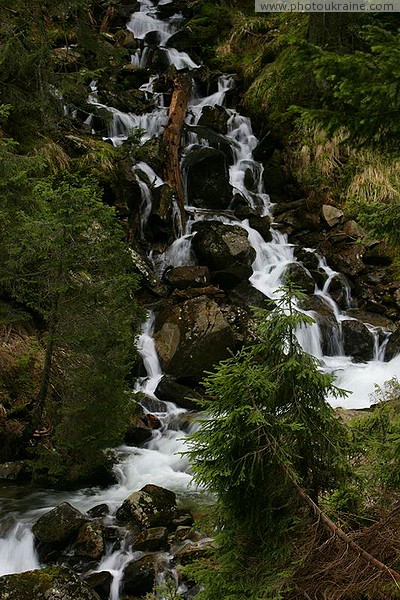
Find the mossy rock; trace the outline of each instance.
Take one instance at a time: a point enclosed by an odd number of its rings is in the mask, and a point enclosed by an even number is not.
[[[49,600],[57,598],[59,600],[100,600],[98,594],[82,581],[79,576],[69,569],[57,567],[48,567],[48,568],[4,576],[0,578],[0,600]]]

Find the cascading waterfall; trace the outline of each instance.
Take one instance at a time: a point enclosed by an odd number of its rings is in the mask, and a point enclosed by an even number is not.
[[[181,454],[185,449],[185,434],[178,426],[183,410],[170,403],[161,403],[154,394],[162,373],[152,337],[154,315],[150,314],[138,342],[138,349],[143,359],[147,376],[138,380],[136,389],[157,402],[161,409],[156,413],[162,423],[162,428],[154,432],[151,440],[142,448],[123,446],[115,450],[117,460],[115,468],[118,483],[105,490],[89,489],[72,492],[37,491],[23,500],[15,498],[7,503],[0,515],[0,575],[39,567],[30,526],[43,513],[63,501],[68,501],[83,512],[97,504],[107,503],[112,511],[131,493],[149,482],[180,492],[186,493],[191,483],[187,460]],[[366,363],[354,363],[351,358],[344,355],[340,323],[349,317],[342,313],[329,293],[330,282],[337,275],[321,257],[319,267],[326,273],[327,279],[322,289],[316,287],[315,294],[332,309],[336,322],[331,341],[332,356],[324,356],[319,326],[317,322],[296,332],[303,349],[320,359],[322,368],[336,376],[337,385],[353,392],[346,400],[327,399],[334,405],[336,401],[350,409],[369,406],[374,386],[400,374],[400,355],[386,363],[382,362],[388,334],[369,325],[375,339],[374,359]],[[162,273],[166,267],[195,264],[191,249],[192,227],[198,220],[217,219],[228,225],[238,225],[247,231],[249,241],[256,253],[250,283],[270,299],[276,298],[287,266],[295,262],[294,247],[278,229],[272,228],[272,241],[268,242],[244,220],[240,221],[229,211],[217,213],[188,206],[187,231],[161,255],[150,255],[158,272]],[[263,167],[253,159],[253,152],[258,142],[252,132],[250,120],[229,108],[228,133],[224,138],[232,148],[233,162],[230,168],[230,182],[235,192],[240,193],[252,208],[256,208],[263,215],[271,215],[271,203],[263,188]],[[168,41],[178,29],[182,17],[178,14],[165,20],[158,18],[157,7],[151,0],[140,0],[140,11],[133,14],[126,27],[145,45],[132,56],[132,63],[144,67],[155,48],[165,53],[169,63],[177,69],[197,69],[198,65],[186,54],[169,46]],[[128,114],[99,103],[96,83],[92,82],[89,100],[92,105],[108,111],[112,118],[106,137],[116,146],[124,142],[134,129],[142,130],[141,143],[161,134],[169,113],[162,94],[153,94],[154,77],[140,89],[154,96],[157,105],[151,113],[138,115]],[[224,105],[226,96],[234,86],[234,78],[224,74],[219,80],[217,91],[204,98],[194,91],[187,114],[186,153],[194,145],[207,145],[195,131],[204,106]],[[124,566],[136,556],[128,542],[120,550],[110,549],[94,571],[109,570],[114,577],[109,599],[117,600]],[[141,223],[142,235],[151,210],[153,189],[164,183],[144,161],[133,165],[142,194]],[[246,173],[250,170],[253,182],[251,191],[246,186]],[[351,307],[351,294],[347,289],[347,305]],[[172,0],[159,0],[158,5],[170,4]],[[147,41],[151,33],[151,46]]]

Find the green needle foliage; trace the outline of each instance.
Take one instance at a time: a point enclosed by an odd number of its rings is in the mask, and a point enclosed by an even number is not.
[[[45,358],[39,392],[34,408],[36,427],[50,426],[52,430],[51,443],[41,449],[41,472],[56,482],[63,478],[63,485],[92,477],[105,461],[101,450],[120,442],[130,409],[125,392],[125,381],[134,349],[133,338],[141,313],[133,296],[137,283],[130,255],[123,242],[122,231],[117,222],[114,209],[102,204],[98,187],[84,178],[69,175],[60,180],[43,180],[31,190],[37,206],[35,214],[16,210],[12,223],[5,212],[0,213],[0,230],[4,233],[1,244],[3,261],[0,271],[0,284],[12,299],[33,310],[45,323],[42,341],[45,348]]]
[[[291,537],[301,535],[308,521],[307,513],[294,483],[299,484],[317,503],[320,495],[333,489],[346,479],[346,430],[325,400],[328,393],[334,396],[344,396],[345,392],[334,386],[332,377],[321,372],[317,360],[301,349],[295,335],[296,330],[311,324],[313,320],[295,309],[294,298],[299,296],[298,291],[282,287],[282,295],[272,313],[258,311],[258,341],[221,364],[205,381],[208,397],[202,408],[209,417],[192,436],[190,456],[196,481],[216,494],[218,510],[216,563],[213,571],[201,568],[197,575],[206,588],[202,598],[277,598],[290,573],[287,569],[293,549],[290,545]],[[252,565],[248,572],[245,564]]]

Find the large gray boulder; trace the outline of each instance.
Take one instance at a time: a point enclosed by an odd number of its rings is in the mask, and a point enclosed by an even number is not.
[[[69,569],[54,566],[48,568],[29,571],[0,577],[0,600],[100,600],[99,595],[84,582],[80,578],[78,575]]]
[[[155,391],[155,395],[161,400],[174,403],[180,407],[189,410],[199,410],[199,405],[196,400],[201,400],[201,396],[194,390],[177,382],[174,378],[168,375],[164,375],[160,381]]]
[[[236,286],[241,281],[250,277],[252,273],[252,264],[255,259],[256,253],[249,243],[247,231],[236,225],[227,225],[217,221],[204,221],[196,224],[193,229],[196,233],[192,241],[193,250],[199,263],[207,265],[212,273],[212,281],[220,285],[226,290]]]
[[[228,160],[226,154],[220,150],[209,147],[200,147],[192,150],[185,159],[184,168],[187,173],[188,197],[189,203],[201,208],[212,209],[227,209],[232,199],[233,189],[229,182]]]
[[[174,492],[152,484],[148,484],[139,491],[132,493],[117,510],[116,515],[117,521],[122,524],[144,529],[162,526],[168,526],[176,516],[176,496]]]
[[[178,378],[201,378],[205,370],[209,370],[222,359],[229,357],[229,349],[233,349],[237,343],[233,331],[216,302],[204,296],[200,296],[165,309],[157,316],[154,337],[156,348],[159,355],[165,372]]]
[[[65,502],[43,515],[34,525],[32,529],[40,557],[44,560],[53,550],[61,550],[67,546],[76,536],[81,527],[88,519],[76,509],[66,502]]]
[[[288,265],[285,270],[284,277],[284,282],[291,282],[301,289],[305,293],[310,294],[314,293],[315,286],[315,282],[312,276],[308,270],[304,266],[297,262],[293,262]]]

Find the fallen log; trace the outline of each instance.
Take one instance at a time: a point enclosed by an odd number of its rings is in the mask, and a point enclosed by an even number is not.
[[[185,116],[190,96],[191,88],[191,78],[186,74],[178,73],[174,79],[174,85],[169,112],[168,121],[163,133],[163,142],[165,150],[164,179],[173,191],[179,211],[180,222],[174,223],[174,231],[177,238],[185,230],[186,220],[186,216],[184,207],[185,203],[185,196],[183,179],[179,159],[179,151]]]

